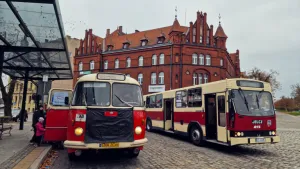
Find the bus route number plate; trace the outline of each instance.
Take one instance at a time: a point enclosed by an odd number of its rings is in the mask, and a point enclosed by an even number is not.
[[[76,114],[75,122],[76,121],[81,122],[85,122],[86,120],[86,114]]]
[[[265,138],[256,138],[256,142],[258,143],[262,143],[265,142]]]
[[[100,142],[99,147],[107,148],[105,147],[119,147],[119,143],[101,143]]]

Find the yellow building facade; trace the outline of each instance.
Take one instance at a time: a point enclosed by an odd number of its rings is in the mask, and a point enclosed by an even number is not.
[[[24,86],[24,82],[22,81],[17,81],[15,87],[13,95],[12,104],[13,102],[12,108],[15,109],[21,109],[22,105],[23,93]],[[37,92],[36,91],[37,88],[36,87],[33,83],[29,81],[28,84],[27,93],[26,104],[25,108],[29,114],[29,112],[34,112],[35,110],[35,104],[32,98],[32,95]]]

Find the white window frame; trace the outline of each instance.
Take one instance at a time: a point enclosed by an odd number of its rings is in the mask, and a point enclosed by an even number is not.
[[[143,74],[141,73],[139,74],[138,75],[138,81],[141,85],[143,82]]]
[[[154,54],[152,57],[152,65],[157,65],[157,55]]]
[[[165,61],[164,57],[165,59],[164,54],[165,53],[161,53],[159,57],[159,64],[164,64],[164,59]]]
[[[164,72],[160,72],[159,75],[159,84],[164,84]]]
[[[206,74],[204,74],[204,83],[208,83],[208,75]]]
[[[211,56],[210,55],[206,55],[206,65],[209,66],[211,65]]]
[[[108,60],[105,60],[104,63],[104,69],[108,69]]]
[[[139,66],[143,66],[143,56],[140,56],[139,59]]]
[[[95,68],[95,63],[92,59],[92,61],[90,61],[90,70],[94,70]]]
[[[115,69],[118,69],[119,67],[119,59],[115,59]]]
[[[83,70],[83,63],[81,62],[79,62],[78,66],[78,70],[81,71]]]
[[[131,67],[131,58],[129,56],[126,60],[126,66],[127,68]]]
[[[151,83],[152,85],[156,84],[156,73],[151,73]]]
[[[197,74],[195,73],[193,73],[193,85],[196,85],[197,83]]]
[[[203,84],[203,75],[204,74],[200,73],[198,75],[198,82],[199,84]]]
[[[195,52],[193,55],[192,53],[192,63],[193,65],[197,65],[198,61],[198,56]]]
[[[204,65],[204,56],[205,55],[201,54],[199,56],[199,65]]]

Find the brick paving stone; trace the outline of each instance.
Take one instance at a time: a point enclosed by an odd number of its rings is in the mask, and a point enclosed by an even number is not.
[[[205,147],[198,147],[193,145],[185,138],[158,132],[147,132],[146,136],[149,141],[140,154],[137,159],[127,159],[124,155],[120,154],[104,152],[100,152],[100,154],[90,153],[78,159],[77,161],[71,162],[68,159],[66,150],[59,150],[58,157],[51,168],[56,169],[100,169],[108,168],[112,169],[116,168],[135,169],[161,168],[166,169],[177,169],[175,168],[186,169],[208,168],[217,169],[230,169],[239,168],[250,169],[283,168],[300,169],[299,156],[300,158],[300,146],[299,142],[300,138],[300,130],[299,118],[296,118],[280,114],[278,117],[278,123],[280,128],[277,133],[281,136],[281,142],[277,144],[269,144],[249,145],[233,147],[229,147],[213,144],[209,144]]]

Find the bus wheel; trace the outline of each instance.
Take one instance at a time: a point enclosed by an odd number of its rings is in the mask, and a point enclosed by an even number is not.
[[[146,130],[150,132],[152,129],[152,124],[151,120],[148,119],[146,123]]]
[[[194,145],[201,146],[205,145],[204,144],[203,135],[199,128],[200,127],[194,126],[193,126],[190,131],[189,136],[190,134],[190,138]]]
[[[138,148],[131,148],[133,149],[129,149],[128,154],[130,158],[134,158],[138,157],[139,153],[140,153],[140,149]]]

